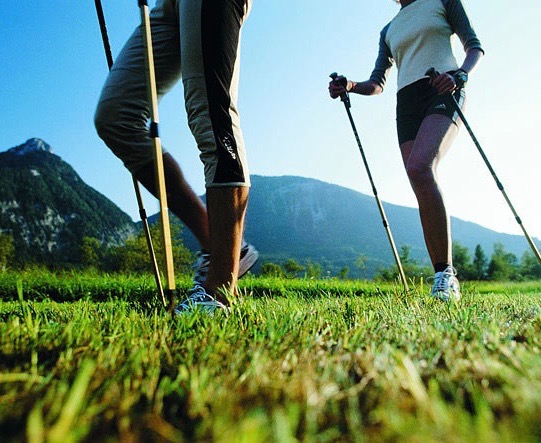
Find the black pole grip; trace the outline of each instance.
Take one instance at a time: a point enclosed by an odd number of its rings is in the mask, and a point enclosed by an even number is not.
[[[339,79],[340,84],[346,89],[347,87],[347,79],[343,76],[339,76],[335,71],[328,76],[333,80],[333,83]],[[351,106],[348,93],[347,90],[340,96],[341,101],[345,104],[345,105],[348,110]]]
[[[439,72],[434,69],[436,68],[432,67],[426,71],[425,74],[426,75],[430,77],[432,79],[438,76],[439,74]]]
[[[328,76],[334,81],[335,81],[339,80],[340,84],[345,88],[347,85],[347,80],[345,77],[341,76],[339,76],[335,71]]]

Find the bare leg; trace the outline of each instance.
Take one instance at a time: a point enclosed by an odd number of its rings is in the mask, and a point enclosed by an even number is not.
[[[163,157],[167,194],[168,205],[172,212],[183,221],[188,228],[195,236],[203,249],[210,250],[210,239],[207,212],[204,204],[187,182],[177,162],[170,154],[166,153]],[[156,184],[154,163],[152,163],[138,172],[136,177],[145,187],[151,193],[156,196]]]
[[[212,259],[204,288],[225,304],[229,303],[220,290],[224,289],[233,296],[237,295],[237,278],[239,267],[239,261],[245,215],[249,191],[249,187],[219,187],[207,189],[207,202],[210,231]]]
[[[400,147],[407,174],[418,202],[420,215],[425,241],[432,264],[441,263],[452,264],[452,247],[449,217],[445,207],[443,196],[437,182],[437,166],[450,147],[456,136],[458,128],[447,116],[435,114],[425,117],[415,140],[403,143]]]

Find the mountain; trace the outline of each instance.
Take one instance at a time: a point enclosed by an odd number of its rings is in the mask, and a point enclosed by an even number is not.
[[[0,153],[0,232],[13,235],[18,261],[70,262],[84,236],[95,237],[104,245],[121,244],[128,236],[136,231],[136,227],[131,218],[108,199],[83,182],[70,165],[53,153],[51,147],[40,138],[33,138],[20,145]]]
[[[308,178],[290,176],[268,177],[256,175],[252,177],[252,185],[246,220],[245,238],[256,246],[262,255],[258,266],[265,262],[281,263],[290,257],[303,264],[310,262],[321,265],[324,271],[336,275],[342,267],[349,267],[351,277],[360,275],[354,263],[360,256],[364,257],[363,277],[372,277],[379,268],[394,265],[394,260],[386,233],[374,198],[343,187]],[[97,238],[103,246],[122,244],[128,236],[136,232],[141,227],[108,199],[83,182],[72,167],[52,152],[51,147],[41,139],[33,138],[20,145],[0,153],[0,233],[10,233],[14,239],[18,261],[61,264],[76,262],[80,241],[84,236]],[[410,247],[410,257],[422,263],[429,264],[417,209],[384,203],[384,207],[397,248]],[[498,233],[476,224],[452,218],[453,239],[469,249],[472,253],[478,243],[489,257],[496,243],[502,243],[507,251],[519,257],[530,248],[522,236]],[[182,229],[184,244],[194,251],[200,248],[188,229]],[[175,217],[171,217],[172,222],[179,222]]]
[[[325,271],[329,271],[334,275],[343,267],[347,266],[352,276],[358,274],[354,263],[361,255],[365,257],[364,276],[373,276],[378,269],[395,263],[386,232],[374,197],[357,192],[350,189],[308,178],[291,176],[267,177],[255,175],[251,177],[252,185],[246,219],[245,238],[256,246],[262,255],[258,265],[267,261],[279,263],[291,257],[302,263],[309,261],[321,264]],[[469,249],[472,257],[476,245],[480,244],[487,256],[492,255],[494,244],[502,242],[506,251],[514,254],[519,258],[530,248],[523,236],[499,233],[475,224],[452,217],[451,222],[454,240]],[[422,263],[429,264],[417,209],[382,202],[398,251],[403,246],[410,247],[410,257]],[[199,247],[187,229],[183,229],[184,243],[193,251]]]

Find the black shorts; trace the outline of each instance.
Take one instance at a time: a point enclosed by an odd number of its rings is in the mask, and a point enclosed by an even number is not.
[[[424,78],[399,90],[397,94],[397,105],[396,110],[397,130],[399,142],[401,144],[415,139],[422,122],[426,116],[434,114],[440,114],[448,116],[456,125],[459,117],[454,107],[450,94],[439,95],[436,89],[429,85],[429,78]],[[462,109],[465,101],[465,94],[464,87],[456,91],[452,94]]]

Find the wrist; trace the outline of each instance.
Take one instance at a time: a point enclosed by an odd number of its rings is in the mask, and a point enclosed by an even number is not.
[[[355,82],[348,80],[346,87],[347,92],[355,92],[356,82]]]
[[[457,87],[461,88],[464,87],[468,80],[468,72],[462,68],[460,68],[453,72],[453,77]]]

